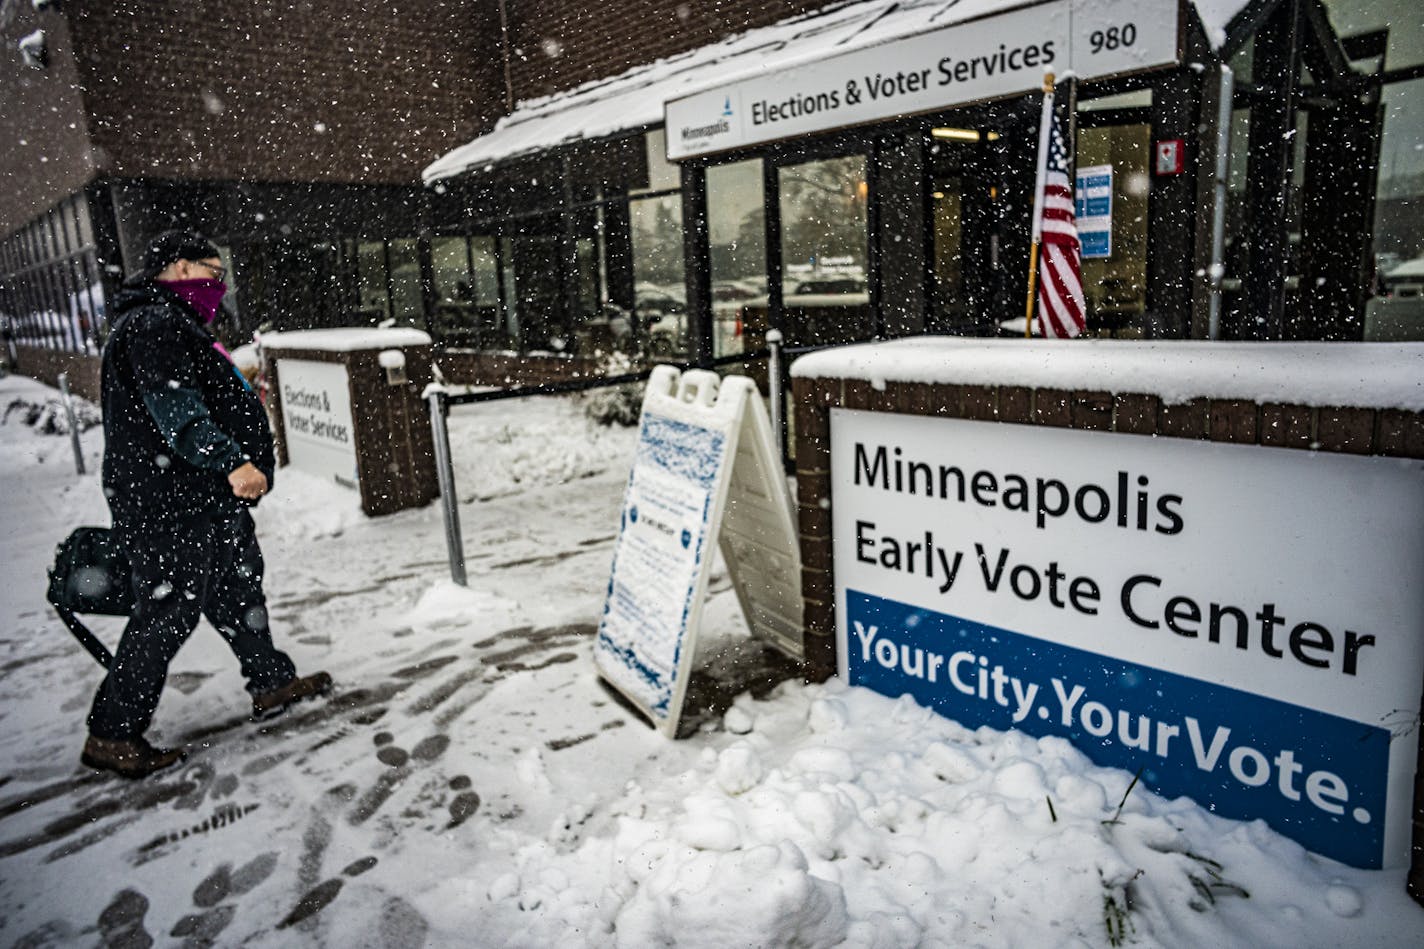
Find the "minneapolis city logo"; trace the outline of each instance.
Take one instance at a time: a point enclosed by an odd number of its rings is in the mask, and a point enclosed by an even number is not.
[[[681,130],[681,137],[684,141],[709,138],[730,133],[731,129],[729,120],[733,113],[729,96],[724,98],[724,105],[721,113],[722,117],[715,122],[701,126],[693,127],[684,126]]]

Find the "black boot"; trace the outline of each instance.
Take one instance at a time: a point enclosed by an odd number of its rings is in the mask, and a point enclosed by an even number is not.
[[[81,756],[81,762],[91,768],[110,771],[123,777],[133,779],[142,778],[182,762],[186,757],[185,752],[175,749],[154,748],[142,737],[129,740],[113,740],[90,735],[85,743]]]
[[[253,717],[258,720],[273,717],[284,711],[294,703],[327,694],[332,689],[332,680],[329,674],[323,671],[307,676],[295,678],[283,686],[268,692],[253,696]]]

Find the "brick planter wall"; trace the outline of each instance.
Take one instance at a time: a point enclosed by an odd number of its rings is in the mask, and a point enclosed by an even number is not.
[[[521,355],[460,350],[437,351],[434,359],[446,381],[456,385],[475,385],[499,387],[513,387],[571,379],[592,377],[605,374],[593,360],[574,357]]]
[[[1011,386],[887,383],[879,389],[860,379],[794,378],[794,391],[799,528],[802,557],[807,681],[823,681],[836,673],[837,665],[830,481],[830,410],[835,407],[960,419],[1191,439],[1354,454],[1424,459],[1424,413],[1403,411],[1199,399],[1183,404],[1165,404],[1156,396],[1125,392],[1037,389]],[[1414,792],[1411,869],[1406,883],[1412,898],[1424,905],[1424,730],[1416,721],[1419,743]]]
[[[377,516],[427,504],[440,495],[434,461],[433,436],[422,391],[432,380],[429,345],[396,347],[405,355],[407,382],[393,386],[386,382],[386,371],[378,362],[380,350],[334,351],[272,348],[263,352],[269,386],[266,405],[273,430],[279,466],[289,463],[282,408],[279,361],[284,359],[343,364],[347,368],[362,509],[367,515]]]
[[[67,373],[70,392],[99,405],[101,393],[101,360],[99,356],[61,350],[21,345],[16,346],[18,361],[13,371],[33,378],[52,386],[58,387],[58,377],[60,373]]]

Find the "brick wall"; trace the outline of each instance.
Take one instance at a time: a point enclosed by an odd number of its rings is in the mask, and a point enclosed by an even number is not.
[[[99,356],[39,347],[19,345],[17,349],[17,364],[13,370],[57,388],[59,373],[68,373],[70,392],[99,405],[101,392],[101,360]]]
[[[4,3],[9,20],[0,19],[0,186],[0,237],[10,233],[82,187],[94,174],[95,164],[91,154],[77,68],[66,18],[53,10],[35,11],[29,1]],[[45,32],[49,57],[48,68],[41,70],[24,64],[17,42],[39,28]]]
[[[604,375],[603,371],[595,361],[573,357],[516,355],[467,351],[446,351],[437,353],[435,361],[445,379],[451,384],[502,387],[512,387]]]
[[[79,73],[92,117],[92,134],[109,174],[128,177],[289,181],[415,182],[425,164],[488,127],[503,104],[497,9],[493,3],[452,0],[302,0],[289,3],[219,3],[206,0],[68,0],[64,6],[74,34]]]
[[[617,75],[633,67],[709,44],[726,37],[831,5],[827,0],[730,0],[713,4],[691,0],[624,0],[614,3],[591,0],[506,0],[511,78],[516,101],[543,96],[596,79]]]

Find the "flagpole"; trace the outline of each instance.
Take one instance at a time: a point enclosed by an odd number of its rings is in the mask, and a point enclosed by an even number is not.
[[[1054,102],[1054,73],[1048,72],[1044,74],[1043,87],[1044,98],[1040,129],[1034,201],[1032,209],[1031,241],[1028,292],[1026,306],[1024,337],[1029,340],[1032,335],[1032,320],[1036,291],[1037,273],[1041,239],[1042,206],[1045,186],[1047,155]]]

